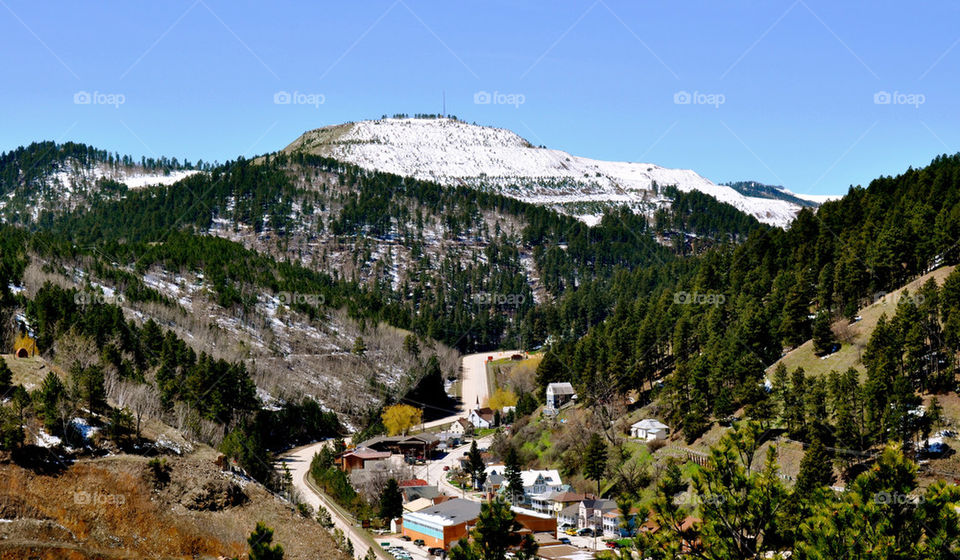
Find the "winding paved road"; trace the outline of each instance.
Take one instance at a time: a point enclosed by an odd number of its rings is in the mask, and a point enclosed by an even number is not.
[[[377,557],[383,560],[393,560],[393,557],[384,552],[369,533],[356,525],[352,516],[315,488],[309,481],[309,468],[312,457],[330,442],[315,443],[290,450],[280,457],[279,462],[285,463],[290,471],[294,484],[299,491],[302,499],[316,510],[321,505],[331,513],[335,528],[340,528],[353,544],[355,557],[363,558],[369,549],[373,548]],[[466,416],[479,403],[484,404],[490,395],[485,362],[490,355],[496,360],[518,353],[518,351],[503,351],[467,355],[462,360],[461,401],[464,405],[459,413],[423,424],[424,429],[446,425]],[[445,478],[443,466],[452,467],[460,456],[470,448],[466,445],[451,451],[448,455],[439,461],[431,462],[426,465],[421,476],[432,483],[438,484],[441,489],[453,495],[459,495],[461,491],[448,483]],[[489,445],[492,435],[477,441],[480,446]]]

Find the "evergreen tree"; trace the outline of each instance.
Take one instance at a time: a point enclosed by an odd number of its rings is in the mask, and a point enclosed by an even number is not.
[[[481,475],[485,475],[485,470],[486,466],[483,460],[482,455],[477,445],[476,441],[474,439],[468,452],[468,468],[472,481],[473,487],[476,488],[481,487],[480,480]]]
[[[804,454],[800,464],[800,469],[793,492],[803,499],[809,499],[818,488],[832,485],[835,481],[831,457],[821,442],[819,438],[814,438]]]
[[[379,513],[379,517],[386,520],[400,518],[403,513],[403,497],[396,479],[389,479],[380,496],[379,504],[380,508]]]
[[[825,311],[820,311],[814,320],[812,334],[815,353],[821,356],[831,351],[835,343],[835,338],[831,329],[831,325],[829,313]]]
[[[509,499],[513,503],[519,503],[523,501],[524,495],[524,490],[521,472],[521,467],[518,454],[514,447],[510,446],[507,451],[504,461],[505,466],[504,477],[504,482]]]
[[[279,544],[271,546],[273,538],[274,531],[262,522],[258,522],[255,529],[250,535],[247,540],[250,549],[249,556],[249,560],[282,560],[284,556],[283,548]]]
[[[363,357],[366,353],[367,349],[366,345],[362,337],[359,336],[355,339],[352,351],[355,355]]]
[[[597,485],[597,494],[600,495],[600,485],[607,469],[607,461],[608,453],[606,444],[598,433],[593,433],[585,450],[583,473],[587,479],[596,481]]]
[[[7,361],[0,356],[0,400],[7,395],[12,387],[12,372],[6,362]]]

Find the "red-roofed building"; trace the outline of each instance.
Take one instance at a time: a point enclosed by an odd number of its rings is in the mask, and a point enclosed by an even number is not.
[[[414,487],[427,486],[430,484],[426,480],[420,479],[409,479],[411,480],[406,480],[399,483],[399,487],[401,488]]]
[[[368,448],[360,447],[343,453],[338,459],[340,468],[346,472],[350,472],[357,469],[363,469],[367,462],[386,460],[391,456],[391,452],[376,451]]]

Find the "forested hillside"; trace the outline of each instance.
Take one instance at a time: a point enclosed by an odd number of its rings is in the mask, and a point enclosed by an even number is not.
[[[562,331],[540,369],[540,384],[559,379],[573,379],[591,398],[604,399],[612,385],[622,391],[637,389],[648,395],[652,383],[663,379],[658,395],[669,410],[669,420],[682,427],[688,438],[696,438],[714,418],[721,418],[744,406],[764,401],[763,371],[787,349],[814,336],[826,350],[832,343],[831,323],[850,320],[862,304],[937,266],[957,263],[960,235],[960,156],[939,156],[928,167],[874,180],[867,188],[853,187],[843,199],[823,204],[817,212],[803,210],[789,229],[754,230],[742,244],[717,246],[695,258],[634,269],[603,283],[588,285],[536,310],[551,332],[560,332],[559,325],[571,325],[570,309],[582,301],[611,302],[608,317],[589,330],[583,322],[572,321],[579,328]],[[897,421],[915,404],[913,389],[952,389],[960,341],[957,335],[957,276],[952,275],[943,287],[925,286],[920,298],[905,298],[894,316],[879,327],[865,359],[870,376],[865,387],[846,387],[855,380],[838,378],[830,390],[819,389],[840,399],[874,394],[861,446],[898,435]],[[803,382],[801,374],[791,385],[780,380],[778,391]],[[595,312],[601,316],[609,309],[599,304]]]

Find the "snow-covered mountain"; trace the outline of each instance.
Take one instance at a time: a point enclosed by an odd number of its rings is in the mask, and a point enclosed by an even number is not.
[[[450,185],[459,184],[494,190],[521,200],[551,206],[591,223],[596,222],[606,206],[626,204],[636,211],[648,213],[671,202],[662,192],[662,188],[672,185],[683,191],[697,190],[729,204],[765,223],[783,227],[789,224],[801,207],[785,200],[747,196],[728,186],[718,185],[691,170],[666,168],[648,163],[604,161],[575,156],[563,151],[536,147],[509,130],[473,125],[449,118],[425,119],[389,118],[326,127],[306,132],[285,149],[325,155],[353,163],[363,168],[389,172]]]

